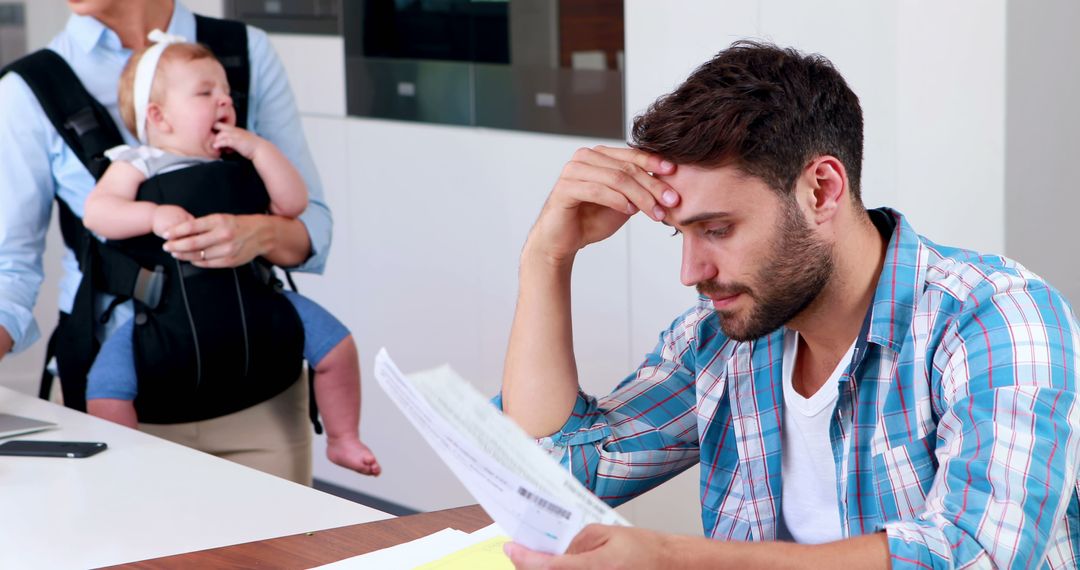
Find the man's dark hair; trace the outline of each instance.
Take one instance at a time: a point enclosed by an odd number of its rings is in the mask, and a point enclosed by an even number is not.
[[[837,157],[845,166],[853,199],[861,205],[860,186],[863,140],[862,112],[858,99],[832,64],[824,56],[803,54],[793,49],[751,41],[738,41],[701,66],[673,92],[660,98],[643,114],[635,118],[632,133],[632,146],[658,155],[675,163],[712,167],[730,164],[749,174],[760,178],[783,196],[789,196],[800,172],[815,157],[828,154]]]

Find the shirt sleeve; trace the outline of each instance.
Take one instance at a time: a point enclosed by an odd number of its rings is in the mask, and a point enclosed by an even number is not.
[[[14,340],[13,352],[23,351],[41,336],[33,316],[33,309],[43,277],[42,257],[45,247],[45,237],[49,226],[54,188],[50,167],[50,144],[45,116],[37,100],[23,79],[13,72],[0,79],[0,129],[0,240],[0,324]]]
[[[306,210],[299,218],[307,229],[311,243],[311,255],[297,270],[316,273],[323,272],[331,244],[332,218],[324,197],[324,191],[307,143],[300,117],[284,67],[270,44],[264,31],[248,26],[249,48],[252,72],[252,85],[249,112],[249,129],[276,145],[298,170],[307,185],[309,196],[309,204]]]
[[[699,450],[696,418],[695,349],[696,310],[692,310],[675,321],[669,329],[662,332],[658,343],[634,373],[630,375],[609,395],[599,399],[579,392],[569,419],[555,434],[538,440],[541,447],[554,457],[599,498],[614,506],[631,499],[665,482],[698,462]],[[494,403],[501,408],[501,397],[496,397]]]
[[[918,518],[885,524],[894,568],[953,568],[976,567],[1021,568],[1041,566],[1052,549],[1066,548],[1064,560],[1071,560],[1070,529],[1062,522],[1070,505],[1076,510],[1080,415],[1076,396],[1077,348],[1078,331],[1071,309],[1058,293],[1040,281],[1011,276],[979,286],[946,328],[931,367],[940,380],[937,397],[942,412],[937,429],[937,473]]]

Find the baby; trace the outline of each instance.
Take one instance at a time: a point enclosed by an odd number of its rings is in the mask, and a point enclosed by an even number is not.
[[[222,151],[232,151],[251,161],[270,198],[270,213],[286,217],[297,217],[307,206],[307,188],[298,171],[274,144],[236,125],[236,114],[224,68],[206,47],[167,36],[162,42],[132,55],[121,76],[119,99],[121,115],[129,131],[136,133],[143,146],[135,148],[121,146],[108,152],[111,163],[85,204],[84,225],[92,232],[107,239],[120,240],[151,233],[168,240],[170,230],[195,216],[178,206],[135,200],[141,183],[153,176],[220,159]],[[315,396],[327,428],[328,441],[327,456],[334,463],[367,475],[378,475],[382,470],[369,448],[359,439],[359,405],[360,373],[356,348],[350,333],[334,316],[312,301],[293,292],[284,292],[299,316],[304,330],[304,357],[315,370]],[[133,344],[134,324],[130,319],[105,340],[87,378],[88,413],[134,428],[138,421],[134,401],[138,387]],[[139,65],[145,55],[149,64]]]

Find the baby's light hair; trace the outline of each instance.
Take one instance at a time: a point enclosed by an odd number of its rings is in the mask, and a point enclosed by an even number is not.
[[[160,58],[150,91],[150,102],[160,103],[163,99],[165,91],[165,81],[161,80],[162,75],[166,73],[169,65],[176,62],[184,62],[215,57],[209,48],[200,43],[174,43],[165,47]],[[141,58],[150,46],[134,52],[123,69],[120,79],[118,97],[118,102],[120,114],[126,128],[133,134],[137,134],[134,99],[134,88],[136,69]]]

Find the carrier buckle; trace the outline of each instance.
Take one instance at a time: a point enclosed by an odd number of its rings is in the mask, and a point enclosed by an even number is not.
[[[164,286],[165,278],[164,268],[158,264],[153,271],[140,267],[136,280],[135,286],[132,294],[132,298],[142,303],[151,309],[155,309],[160,302]]]
[[[251,262],[252,269],[258,281],[264,285],[268,286],[277,292],[282,292],[281,282],[277,278],[273,270],[272,266],[256,261]]]
[[[63,126],[75,132],[76,136],[81,137],[86,133],[97,128],[99,124],[93,113],[93,109],[89,106],[81,109],[70,116]]]

